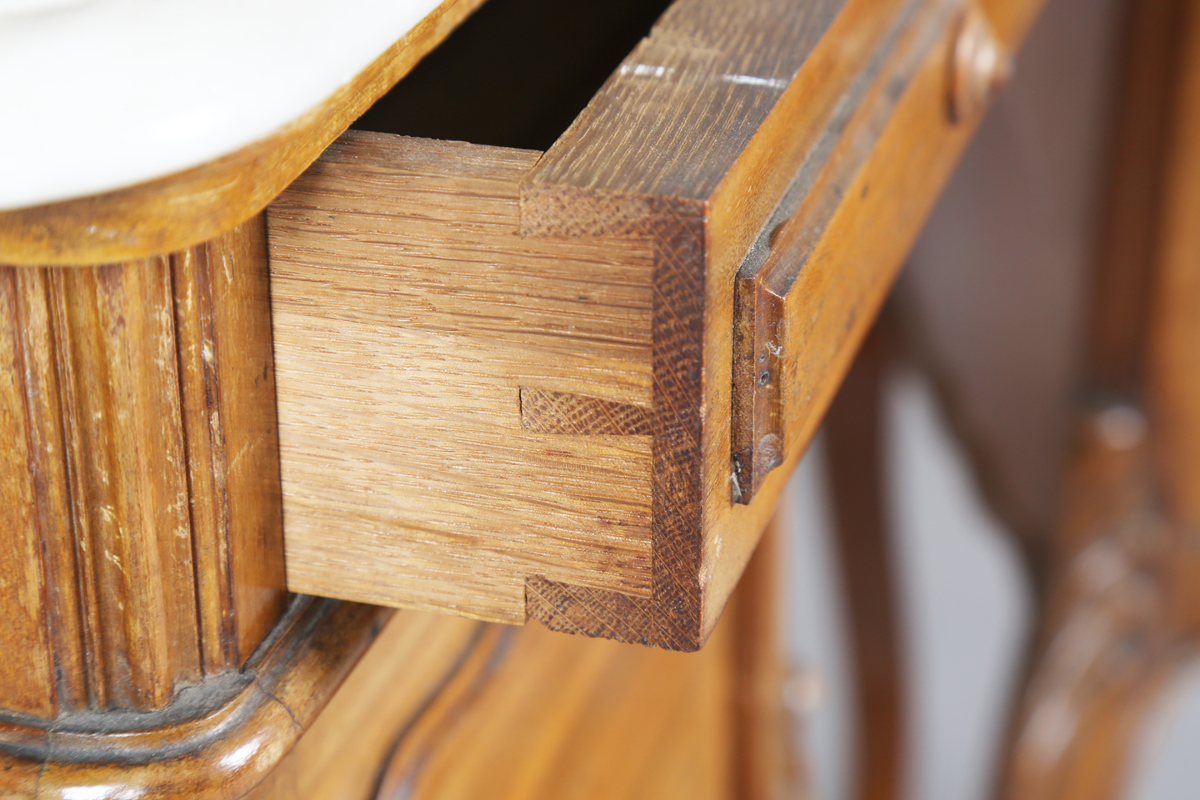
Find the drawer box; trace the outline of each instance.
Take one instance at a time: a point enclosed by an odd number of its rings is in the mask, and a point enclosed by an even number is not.
[[[678,1],[623,63],[547,153],[355,131],[345,135],[268,209],[268,221],[288,584],[293,591],[519,623],[533,616],[555,629],[690,651],[704,643],[740,575],[786,479],[810,438],[972,126],[973,118],[953,121],[948,106],[964,5],[953,0]]]

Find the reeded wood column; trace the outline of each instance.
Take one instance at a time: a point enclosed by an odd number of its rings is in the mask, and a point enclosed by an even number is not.
[[[168,256],[97,267],[0,267],[0,609],[0,711],[49,719],[74,712],[120,709],[151,711],[169,706],[179,689],[240,667],[282,615],[285,603],[280,492],[264,226],[261,215],[211,242]]]

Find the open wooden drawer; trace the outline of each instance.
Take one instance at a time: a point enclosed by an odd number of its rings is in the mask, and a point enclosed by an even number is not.
[[[513,622],[535,617],[555,629],[679,649],[699,648],[725,605],[789,474],[811,436],[1004,64],[999,52],[1024,32],[1026,17],[988,16],[958,0],[678,0],[625,60],[566,132],[546,153],[353,131],[343,136],[268,209],[268,220],[288,587],[294,591]]]

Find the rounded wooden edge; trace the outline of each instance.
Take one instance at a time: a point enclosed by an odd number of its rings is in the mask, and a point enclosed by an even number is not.
[[[227,799],[239,797],[263,779],[282,760],[378,634],[393,611],[382,607],[316,598],[299,598],[264,654],[247,665],[251,678],[240,692],[200,716],[141,730],[43,730],[30,725],[0,722],[0,796],[8,798],[134,797]]]
[[[23,266],[74,266],[130,261],[157,254],[178,251],[213,238],[257,214],[312,163],[330,143],[481,4],[484,0],[446,0],[367,68],[318,107],[271,136],[211,162],[155,180],[93,196],[0,212],[0,264]]]

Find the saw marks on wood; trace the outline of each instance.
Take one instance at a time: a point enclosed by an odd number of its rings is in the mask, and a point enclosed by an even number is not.
[[[652,435],[651,411],[645,407],[568,393],[528,388],[521,388],[521,416],[523,429],[529,431],[575,435]]]

